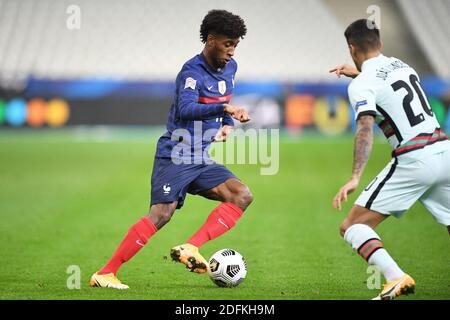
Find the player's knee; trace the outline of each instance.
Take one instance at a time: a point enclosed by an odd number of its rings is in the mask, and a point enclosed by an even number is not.
[[[234,204],[240,208],[244,211],[250,205],[253,200],[253,195],[249,188],[247,186],[243,185],[233,192],[227,200],[226,198],[226,202],[230,202]]]
[[[249,188],[246,186],[245,186],[241,188],[241,189],[238,196],[238,202],[240,207],[244,210],[252,203],[253,199],[253,195]]]
[[[340,235],[343,237],[344,237],[345,233],[347,230],[351,225],[346,221],[342,222],[339,228]]]
[[[149,219],[154,223],[158,230],[159,229],[161,228],[170,221],[173,214],[173,210],[159,210],[155,209],[157,210],[150,210],[149,214],[148,215]]]
[[[171,220],[172,214],[171,212],[161,212],[159,216],[159,223],[161,227],[166,224]]]

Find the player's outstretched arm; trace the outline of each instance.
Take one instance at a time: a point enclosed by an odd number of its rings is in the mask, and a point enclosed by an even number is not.
[[[348,195],[354,191],[355,191],[359,184],[360,178],[367,163],[372,150],[373,140],[373,127],[375,120],[374,116],[369,115],[361,116],[357,121],[357,126],[355,138],[354,153],[352,176],[350,180],[339,190],[333,200],[333,207],[342,210],[342,200],[347,201]]]
[[[352,78],[354,78],[359,75],[360,72],[354,67],[347,64],[341,64],[329,70],[330,73],[335,73],[340,79],[341,75],[343,75]]]
[[[244,108],[238,107],[233,106],[229,104],[224,104],[224,111],[229,114],[235,119],[243,123],[250,121],[250,118],[248,113]]]

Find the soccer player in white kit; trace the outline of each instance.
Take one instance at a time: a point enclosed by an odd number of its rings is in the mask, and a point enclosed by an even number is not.
[[[343,75],[354,78],[348,88],[349,100],[355,111],[357,125],[355,139],[353,167],[351,179],[339,190],[333,200],[333,207],[341,210],[342,201],[347,201],[348,194],[356,190],[364,168],[371,152],[373,140],[373,127],[375,123],[381,128],[392,147],[392,159],[387,165],[362,192],[340,227],[340,232],[346,242],[370,264],[378,267],[385,277],[387,282],[382,291],[374,300],[389,300],[404,294],[414,293],[415,285],[414,279],[403,271],[384,248],[379,236],[374,230],[377,225],[392,214],[398,218],[418,200],[423,204],[438,222],[446,226],[450,234],[450,141],[441,129],[421,87],[418,75],[415,70],[397,58],[384,56],[381,52],[381,43],[378,29],[371,20],[362,19],[354,22],[346,29],[345,33],[350,53],[356,66],[340,65],[330,70],[339,76]]]

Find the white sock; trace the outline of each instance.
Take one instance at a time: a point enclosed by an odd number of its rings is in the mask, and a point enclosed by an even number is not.
[[[358,252],[369,264],[377,266],[385,277],[388,282],[399,278],[405,274],[399,267],[389,254],[383,247],[380,238],[374,230],[365,224],[355,224],[346,230],[344,236],[344,240],[351,245],[354,250]]]

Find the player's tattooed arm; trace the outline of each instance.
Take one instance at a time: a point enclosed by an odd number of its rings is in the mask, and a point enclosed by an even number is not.
[[[342,210],[342,201],[347,201],[349,194],[356,190],[359,184],[359,181],[365,166],[367,163],[372,149],[373,139],[373,126],[375,121],[374,117],[370,115],[360,117],[357,121],[357,126],[355,140],[354,155],[352,175],[351,179],[343,186],[339,190],[333,199],[333,207]]]
[[[367,163],[372,149],[373,141],[373,127],[375,119],[372,115],[361,116],[357,121],[357,126],[355,138],[354,154],[352,174],[352,178],[357,178],[359,182],[359,180],[365,167]]]

